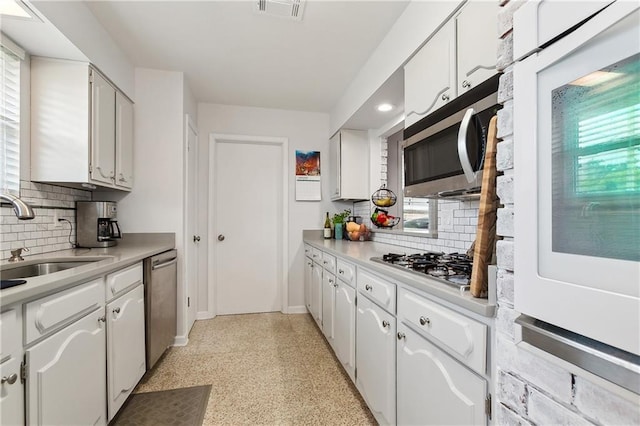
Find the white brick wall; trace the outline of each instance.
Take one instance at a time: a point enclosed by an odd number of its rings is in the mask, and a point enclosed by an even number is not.
[[[524,2],[500,0],[502,7],[499,16],[498,32],[501,39],[498,54],[498,67],[505,72],[500,80],[499,101],[505,106],[498,116],[498,136],[503,139],[498,145],[497,158],[497,168],[505,174],[497,179],[497,193],[504,207],[498,210],[497,232],[506,239],[497,243],[498,278],[497,283],[496,350],[494,354],[497,370],[495,381],[495,424],[524,425],[536,424],[543,425],[574,425],[589,424],[640,425],[640,398],[629,397],[629,393],[622,392],[628,399],[595,384],[587,378],[568,371],[560,366],[565,364],[552,362],[516,344],[515,340],[517,327],[513,320],[520,314],[514,309],[514,279],[518,279],[513,262],[515,244],[513,222],[514,183],[513,174],[513,150],[518,141],[513,139],[513,76],[512,72],[513,14]]]
[[[71,248],[69,241],[70,224],[62,221],[57,228],[53,220],[55,213],[60,218],[70,220],[72,228],[71,241],[75,243],[75,201],[91,200],[91,192],[80,190],[26,181],[21,181],[20,198],[35,207],[36,218],[29,220],[19,220],[15,215],[12,207],[0,207],[0,259],[7,260],[10,256],[10,250],[25,247],[29,249],[27,255],[44,253]]]

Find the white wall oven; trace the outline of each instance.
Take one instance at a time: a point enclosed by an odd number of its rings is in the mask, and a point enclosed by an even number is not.
[[[621,352],[636,370],[640,348],[640,13],[638,2],[616,1],[514,66],[515,230],[515,308],[525,315],[604,344]],[[537,20],[533,27],[543,29],[568,15],[545,19],[539,8],[533,16],[527,17],[525,8],[515,20],[515,35],[535,37],[535,31],[518,31],[518,22]]]

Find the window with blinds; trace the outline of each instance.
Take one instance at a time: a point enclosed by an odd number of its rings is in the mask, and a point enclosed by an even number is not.
[[[1,84],[0,97],[0,131],[1,135],[0,142],[0,190],[6,193],[19,194],[20,182],[20,65],[21,59],[4,45],[0,45],[0,68]]]
[[[552,91],[552,177],[553,245],[554,251],[628,260],[640,260],[640,53],[612,65],[588,74]]]

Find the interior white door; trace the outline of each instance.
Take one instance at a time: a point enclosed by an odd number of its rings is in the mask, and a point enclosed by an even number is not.
[[[198,283],[199,279],[198,268],[198,248],[200,240],[197,223],[198,219],[198,200],[197,196],[198,192],[197,177],[198,150],[197,143],[198,137],[196,128],[189,115],[186,115],[186,156],[187,160],[186,171],[187,175],[186,186],[185,238],[186,255],[185,258],[185,274],[187,282],[187,334],[193,325],[196,318],[198,302]]]
[[[281,289],[282,263],[282,200],[283,194],[282,171],[282,145],[250,140],[217,140],[214,145],[215,189],[210,227],[214,230],[215,255],[216,314],[230,314],[282,311]]]

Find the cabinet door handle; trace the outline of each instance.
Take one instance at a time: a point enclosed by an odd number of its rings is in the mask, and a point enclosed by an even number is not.
[[[10,385],[14,384],[16,382],[17,378],[17,374],[15,373],[14,373],[7,377],[7,376],[2,377],[1,381],[1,384],[7,383]]]
[[[422,326],[426,325],[430,325],[430,321],[431,322],[429,318],[422,316],[421,316],[419,320],[419,321]]]
[[[371,285],[367,284],[365,285],[365,289],[366,291],[370,291],[374,288]]]
[[[406,337],[405,333],[399,332],[398,331],[397,336],[398,340],[406,339]]]
[[[122,308],[118,307],[114,309],[113,312],[113,313],[118,314],[120,313],[121,309]]]
[[[98,318],[98,323],[103,322],[103,323],[106,322],[106,317],[104,316],[102,316]]]
[[[471,84],[469,81],[465,80],[462,83],[462,87],[464,88],[468,88],[472,85]]]
[[[390,324],[387,320],[383,320],[382,322],[382,326],[385,328],[389,327],[390,325]]]
[[[445,93],[443,93],[441,97],[442,100],[446,102],[447,101],[450,99],[449,95]]]
[[[340,269],[338,271],[339,274],[344,275],[344,270]]]

